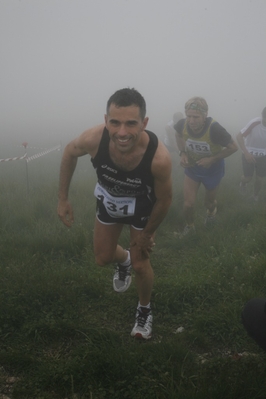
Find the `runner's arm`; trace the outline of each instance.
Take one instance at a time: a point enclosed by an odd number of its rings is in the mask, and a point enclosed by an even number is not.
[[[65,147],[60,167],[59,189],[58,196],[58,203],[57,212],[59,217],[66,226],[70,227],[74,221],[73,212],[70,202],[68,200],[68,194],[71,181],[77,164],[78,158],[87,154],[94,156],[97,152],[97,150],[103,129],[103,125],[100,125],[96,127],[86,131],[81,135],[77,138],[73,140]]]
[[[172,201],[172,185],[171,168],[172,168],[170,156],[167,150],[163,147],[160,141],[152,164],[152,171],[154,178],[154,187],[156,199],[151,215],[147,224],[142,233],[144,237],[150,238],[155,232],[164,219],[167,213]]]
[[[255,159],[253,155],[249,153],[245,145],[244,137],[243,136],[242,132],[239,132],[236,137],[238,143],[240,148],[246,159],[248,163],[255,163]]]
[[[200,160],[196,162],[198,164],[196,165],[202,166],[206,168],[210,167],[211,165],[219,160],[223,159],[230,156],[231,155],[237,151],[238,149],[237,145],[233,139],[231,139],[231,140],[227,145],[226,147],[222,149],[222,151],[215,155],[210,157],[201,158]]]
[[[172,190],[171,167],[171,163],[170,154],[160,142],[158,146],[163,147],[163,151],[161,150],[157,151],[153,161],[152,170],[154,178],[154,186],[156,198],[156,201],[153,207],[150,217],[146,226],[138,236],[134,242],[131,242],[131,246],[136,246],[140,249],[142,259],[149,258],[149,253],[151,252],[154,245],[154,238],[155,232],[165,217],[172,201]],[[160,158],[159,161],[155,158]]]

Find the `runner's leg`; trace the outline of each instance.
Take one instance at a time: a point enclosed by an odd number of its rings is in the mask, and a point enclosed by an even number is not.
[[[103,266],[110,263],[114,262],[123,263],[127,258],[127,251],[122,248],[118,243],[119,237],[123,228],[123,224],[115,224],[109,225],[101,223],[97,218],[95,218],[94,231],[94,250],[95,260],[98,265]]]

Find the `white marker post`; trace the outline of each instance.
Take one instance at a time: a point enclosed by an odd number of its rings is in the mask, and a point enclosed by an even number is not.
[[[25,154],[24,154],[26,161],[26,174],[27,190],[28,195],[29,193],[29,184],[28,169],[27,151],[28,142],[27,144],[27,142],[23,142],[22,145],[23,146],[25,150]]]

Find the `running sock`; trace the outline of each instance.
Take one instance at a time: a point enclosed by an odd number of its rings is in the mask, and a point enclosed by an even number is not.
[[[120,265],[127,267],[131,265],[131,260],[130,253],[127,249],[127,253],[128,253],[126,261],[120,263]]]
[[[147,312],[151,311],[151,307],[150,303],[147,305],[141,305],[139,301],[137,308],[139,310],[144,313],[149,313]]]

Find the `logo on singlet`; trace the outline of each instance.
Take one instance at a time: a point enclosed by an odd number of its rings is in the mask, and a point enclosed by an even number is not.
[[[100,168],[106,169],[116,174],[117,174],[117,170],[114,169],[105,164],[104,164],[100,166],[102,167]]]
[[[126,181],[127,182],[139,184],[141,184],[141,179],[139,178],[132,178],[134,179],[127,178]]]

